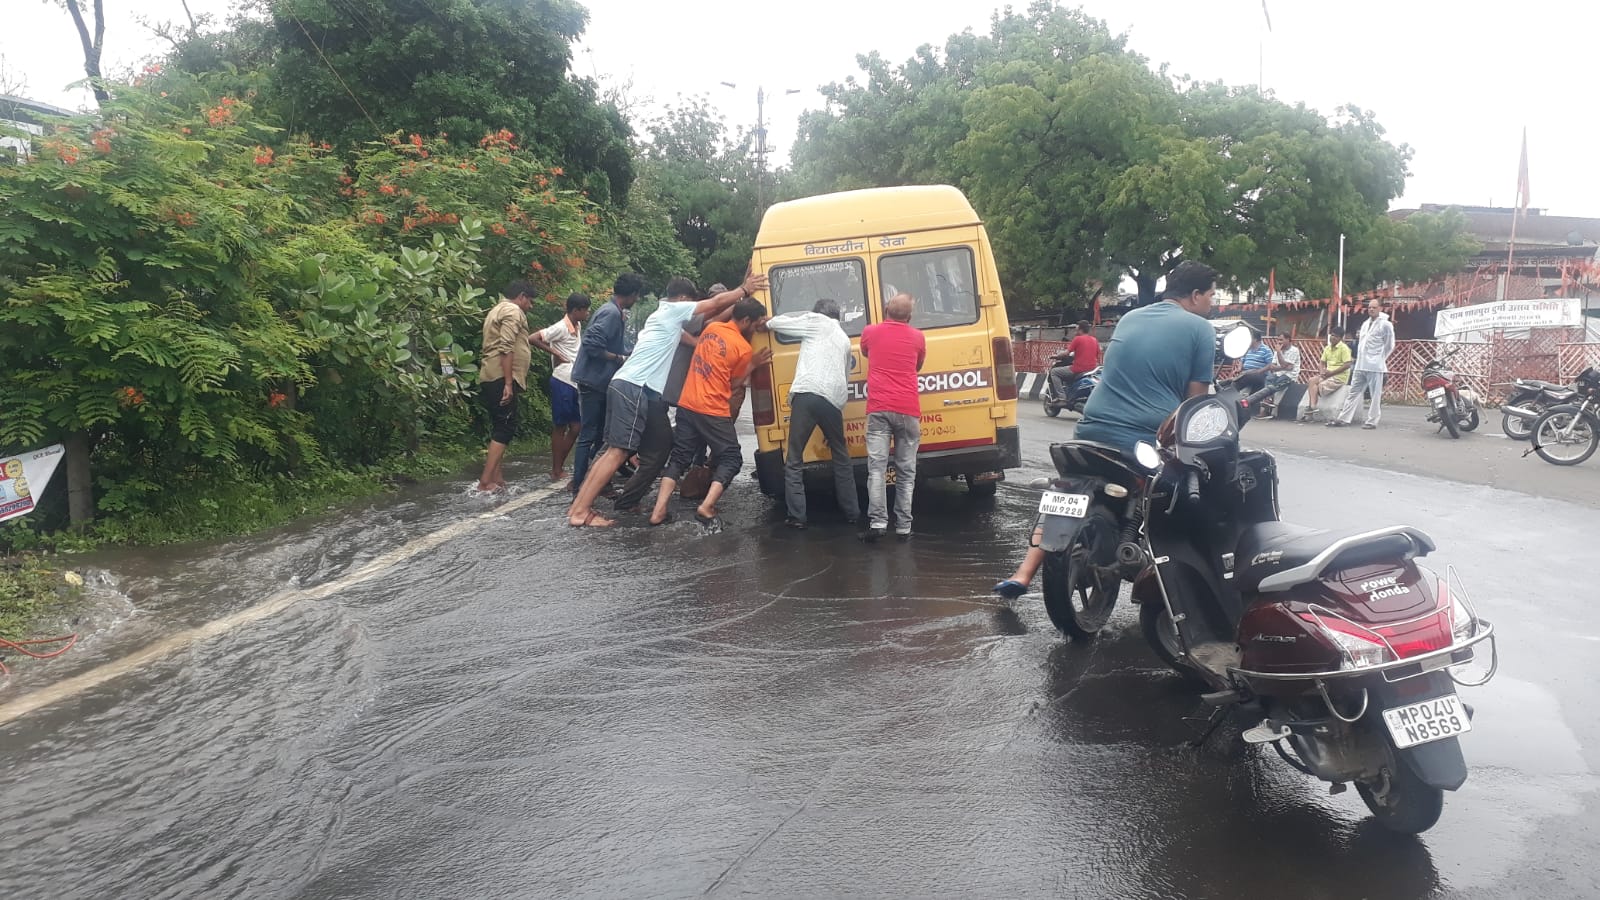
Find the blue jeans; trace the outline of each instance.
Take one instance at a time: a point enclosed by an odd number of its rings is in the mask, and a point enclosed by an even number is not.
[[[573,484],[575,489],[582,484],[592,461],[603,441],[607,407],[607,388],[603,387],[597,389],[589,386],[579,385],[579,395],[580,431],[575,450]]]

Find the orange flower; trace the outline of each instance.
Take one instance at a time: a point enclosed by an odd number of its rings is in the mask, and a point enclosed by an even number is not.
[[[396,188],[390,184],[382,184],[379,189],[379,193],[386,195],[392,195],[396,194]]]
[[[268,402],[270,407],[275,408],[281,405],[286,399],[286,395],[281,392],[272,392],[269,396]]]
[[[188,135],[192,134],[192,130],[188,127],[184,127],[180,130],[182,134]]]
[[[411,134],[409,140],[414,147],[421,148],[424,144],[422,137],[418,134]]]
[[[492,224],[490,230],[495,234],[499,236],[505,236],[509,233],[505,226],[501,223],[495,222],[497,223]]]
[[[273,148],[257,146],[254,160],[255,164],[261,166],[270,165],[274,159],[274,153]]]
[[[563,168],[559,167],[555,167],[550,170],[552,175],[558,176],[563,176],[564,172]]]
[[[536,271],[543,271],[543,265],[539,262],[536,261],[531,264],[531,268]]]
[[[59,152],[59,157],[61,161],[68,165],[75,165],[79,160],[79,149],[74,146],[68,145],[61,148]]]
[[[115,132],[110,129],[101,129],[94,132],[91,137],[91,142],[100,153],[105,154],[110,154],[111,148],[110,137],[114,136]]]

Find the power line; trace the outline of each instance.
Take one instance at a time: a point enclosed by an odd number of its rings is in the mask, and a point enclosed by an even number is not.
[[[295,22],[324,63],[358,108],[373,127],[376,135],[381,138],[383,133],[381,128],[360,102],[345,80],[338,72],[316,41],[309,33],[305,25],[293,11],[285,10],[289,16]]]

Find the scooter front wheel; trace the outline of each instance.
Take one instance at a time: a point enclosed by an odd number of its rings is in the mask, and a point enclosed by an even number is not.
[[[1089,511],[1067,550],[1047,553],[1043,567],[1043,597],[1046,611],[1055,626],[1070,637],[1081,640],[1093,637],[1105,626],[1115,605],[1121,586],[1121,578],[1109,572],[1116,564],[1116,547],[1121,537],[1117,518],[1102,506],[1093,506]]]

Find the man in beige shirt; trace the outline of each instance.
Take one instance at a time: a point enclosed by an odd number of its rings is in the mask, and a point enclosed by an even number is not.
[[[496,491],[506,487],[501,465],[505,451],[516,429],[520,401],[518,394],[524,391],[531,358],[529,331],[526,314],[536,289],[526,281],[513,281],[504,290],[505,298],[488,311],[483,324],[482,357],[478,375],[481,397],[491,421],[491,439],[488,445],[485,466],[477,488],[482,491]]]

